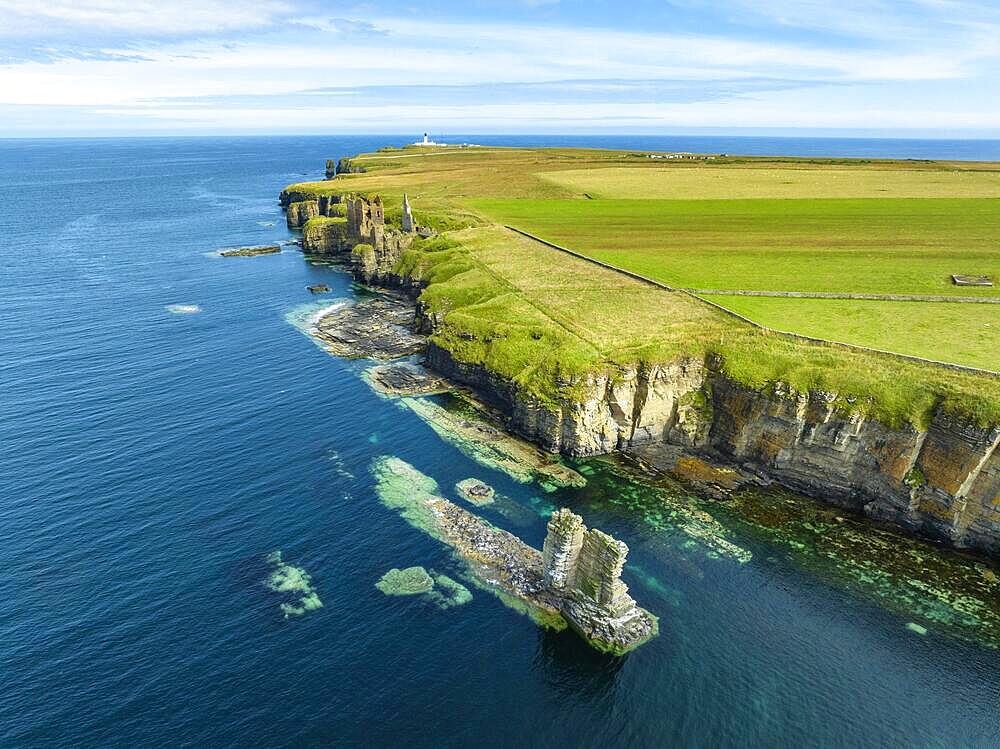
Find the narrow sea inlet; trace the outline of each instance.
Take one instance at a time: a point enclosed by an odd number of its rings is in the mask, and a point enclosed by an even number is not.
[[[320,178],[325,159],[378,149],[391,138],[286,138],[0,142],[0,222],[6,230],[0,325],[0,563],[0,662],[7,683],[0,701],[0,746],[264,745],[275,746],[746,746],[995,746],[1000,738],[1000,590],[995,572],[981,561],[894,534],[836,510],[781,492],[748,491],[721,503],[608,458],[562,463],[584,482],[556,481],[471,441],[455,424],[475,419],[467,402],[449,395],[387,397],[370,385],[372,362],[335,357],[310,333],[325,315],[371,295],[334,266],[308,261],[290,241],[275,195],[288,182]],[[551,512],[563,506],[630,546],[623,578],[636,602],[659,618],[659,635],[624,657],[600,654],[571,632],[549,627],[474,577],[452,549],[407,521],[386,499],[385,461],[401,461],[434,485],[442,497],[541,550]],[[699,145],[597,140],[589,145],[709,151]],[[222,258],[221,249],[274,247],[280,251]],[[817,146],[787,142],[769,145],[780,152]]]

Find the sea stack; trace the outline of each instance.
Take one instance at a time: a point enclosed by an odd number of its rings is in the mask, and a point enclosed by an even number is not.
[[[638,606],[628,593],[628,588],[621,580],[621,574],[628,551],[626,544],[597,529],[587,529],[581,517],[564,508],[554,512],[548,523],[543,549],[543,577],[545,585],[560,597],[560,610],[570,626],[597,648],[608,652],[623,653],[645,642],[658,633],[657,618]]]

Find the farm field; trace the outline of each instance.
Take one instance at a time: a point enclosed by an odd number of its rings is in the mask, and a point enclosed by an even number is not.
[[[649,167],[600,167],[592,169],[543,172],[538,176],[560,187],[596,198],[670,199],[857,198],[1000,198],[1000,171],[986,170],[938,171],[852,166],[805,167],[795,163],[765,167],[705,166],[678,167],[673,165]]]
[[[706,298],[764,325],[779,330],[787,330],[814,337],[857,344],[936,360],[945,352],[949,361],[969,366],[996,370],[1000,365],[997,343],[1000,338],[1000,305],[920,302],[889,302],[861,300],[778,298],[713,295]]]
[[[976,296],[1000,296],[1000,285],[991,288],[955,287],[949,278],[954,272],[1000,276],[1000,199],[699,200],[475,200],[473,204],[492,218],[604,261],[676,287],[698,289]]]
[[[995,381],[892,359],[797,342],[757,331],[692,298],[645,286],[499,228],[505,223],[608,263],[701,295],[770,328],[984,369],[1000,370],[1000,304],[895,302],[735,296],[724,292],[746,291],[1000,298],[1000,288],[954,287],[952,273],[1000,276],[1000,164],[728,157],[709,162],[657,161],[644,154],[580,149],[403,149],[354,156],[352,164],[366,171],[289,187],[305,196],[356,192],[381,194],[388,219],[398,225],[403,192],[408,194],[418,223],[444,233],[442,243],[417,243],[400,270],[429,282],[422,299],[448,319],[440,334],[448,349],[506,375],[546,398],[546,389],[569,374],[593,371],[605,362],[667,361],[684,352],[719,351],[733,377],[758,387],[779,379],[802,389],[820,387],[855,396],[890,421],[916,420],[943,397],[979,414],[1000,407]]]
[[[880,199],[631,200],[477,200],[472,203],[488,216],[589,256],[679,288],[723,292],[727,290],[1000,298],[1000,287],[957,287],[950,282],[952,273],[984,275],[1000,280],[1000,199],[884,198]],[[891,302],[715,295],[711,299],[757,322],[780,330],[992,370],[1000,369],[1000,305],[905,301]]]

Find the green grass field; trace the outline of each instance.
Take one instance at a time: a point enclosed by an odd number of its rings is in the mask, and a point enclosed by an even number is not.
[[[817,388],[839,393],[838,407],[873,415],[891,424],[925,424],[929,414],[942,405],[984,424],[1000,422],[1000,380],[874,354],[794,340],[754,328],[685,294],[664,291],[567,255],[498,227],[503,222],[592,256],[681,288],[1000,297],[1000,289],[955,288],[950,282],[951,273],[986,274],[1000,282],[1000,198],[996,198],[1000,164],[733,158],[704,163],[653,161],[644,154],[588,150],[438,149],[429,152],[408,148],[357,157],[368,172],[288,187],[298,196],[360,192],[382,194],[390,220],[398,220],[402,193],[408,193],[418,221],[445,233],[438,239],[416,243],[396,269],[429,282],[421,300],[444,320],[435,337],[460,360],[484,364],[545,399],[567,397],[566,381],[616,365],[668,362],[684,354],[720,353],[726,373],[749,386],[765,389],[779,381],[801,391]],[[742,297],[718,294],[714,301],[774,329],[994,370],[1000,369],[1000,305]],[[598,178],[607,192],[580,189]],[[788,191],[813,197],[783,198]],[[684,199],[672,199],[683,185]]]
[[[985,197],[1000,198],[1000,171],[922,171],[911,169],[867,169],[836,166],[805,168],[797,164],[773,165],[767,168],[751,167],[736,169],[712,164],[681,169],[672,165],[642,168],[630,167],[605,167],[583,170],[545,172],[538,175],[554,184],[573,192],[600,198],[705,200],[715,199],[896,198],[968,198]]]
[[[950,361],[974,367],[996,369],[1000,363],[997,348],[1000,337],[1000,305],[914,302],[893,302],[828,299],[798,299],[711,295],[705,297],[773,329],[793,331],[808,336],[852,343],[932,359],[938,358],[947,351]]]
[[[705,289],[981,296],[1000,296],[1000,285],[990,288],[954,287],[951,273],[988,274],[1000,279],[1000,199],[690,200],[475,200],[472,204],[495,219],[602,260],[677,287]]]

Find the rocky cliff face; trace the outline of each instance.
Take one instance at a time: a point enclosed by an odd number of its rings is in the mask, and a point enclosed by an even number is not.
[[[363,167],[356,163],[351,158],[345,157],[339,160],[336,165],[335,174],[350,174],[363,173],[366,171]],[[327,171],[329,175],[330,164],[330,160],[327,163]]]
[[[563,508],[553,513],[549,520],[542,555],[543,584],[558,597],[560,611],[570,625],[596,647],[606,651],[621,654],[648,640],[658,633],[657,619],[648,612],[638,607],[621,578],[628,549],[627,545],[596,529],[587,529],[581,517]]]
[[[552,404],[519,393],[516,388],[481,367],[456,361],[447,351],[431,343],[427,362],[446,376],[484,392],[510,415],[510,428],[551,450],[572,456],[589,456],[621,450],[662,466],[671,467],[682,453],[699,455],[717,464],[732,465],[821,500],[844,506],[954,546],[998,555],[1000,546],[1000,427],[979,428],[939,412],[925,431],[908,427],[896,429],[859,415],[845,415],[834,408],[836,394],[820,392],[798,393],[778,387],[767,393],[740,385],[722,373],[719,362],[686,358],[668,365],[624,370],[587,378],[586,398]]]

